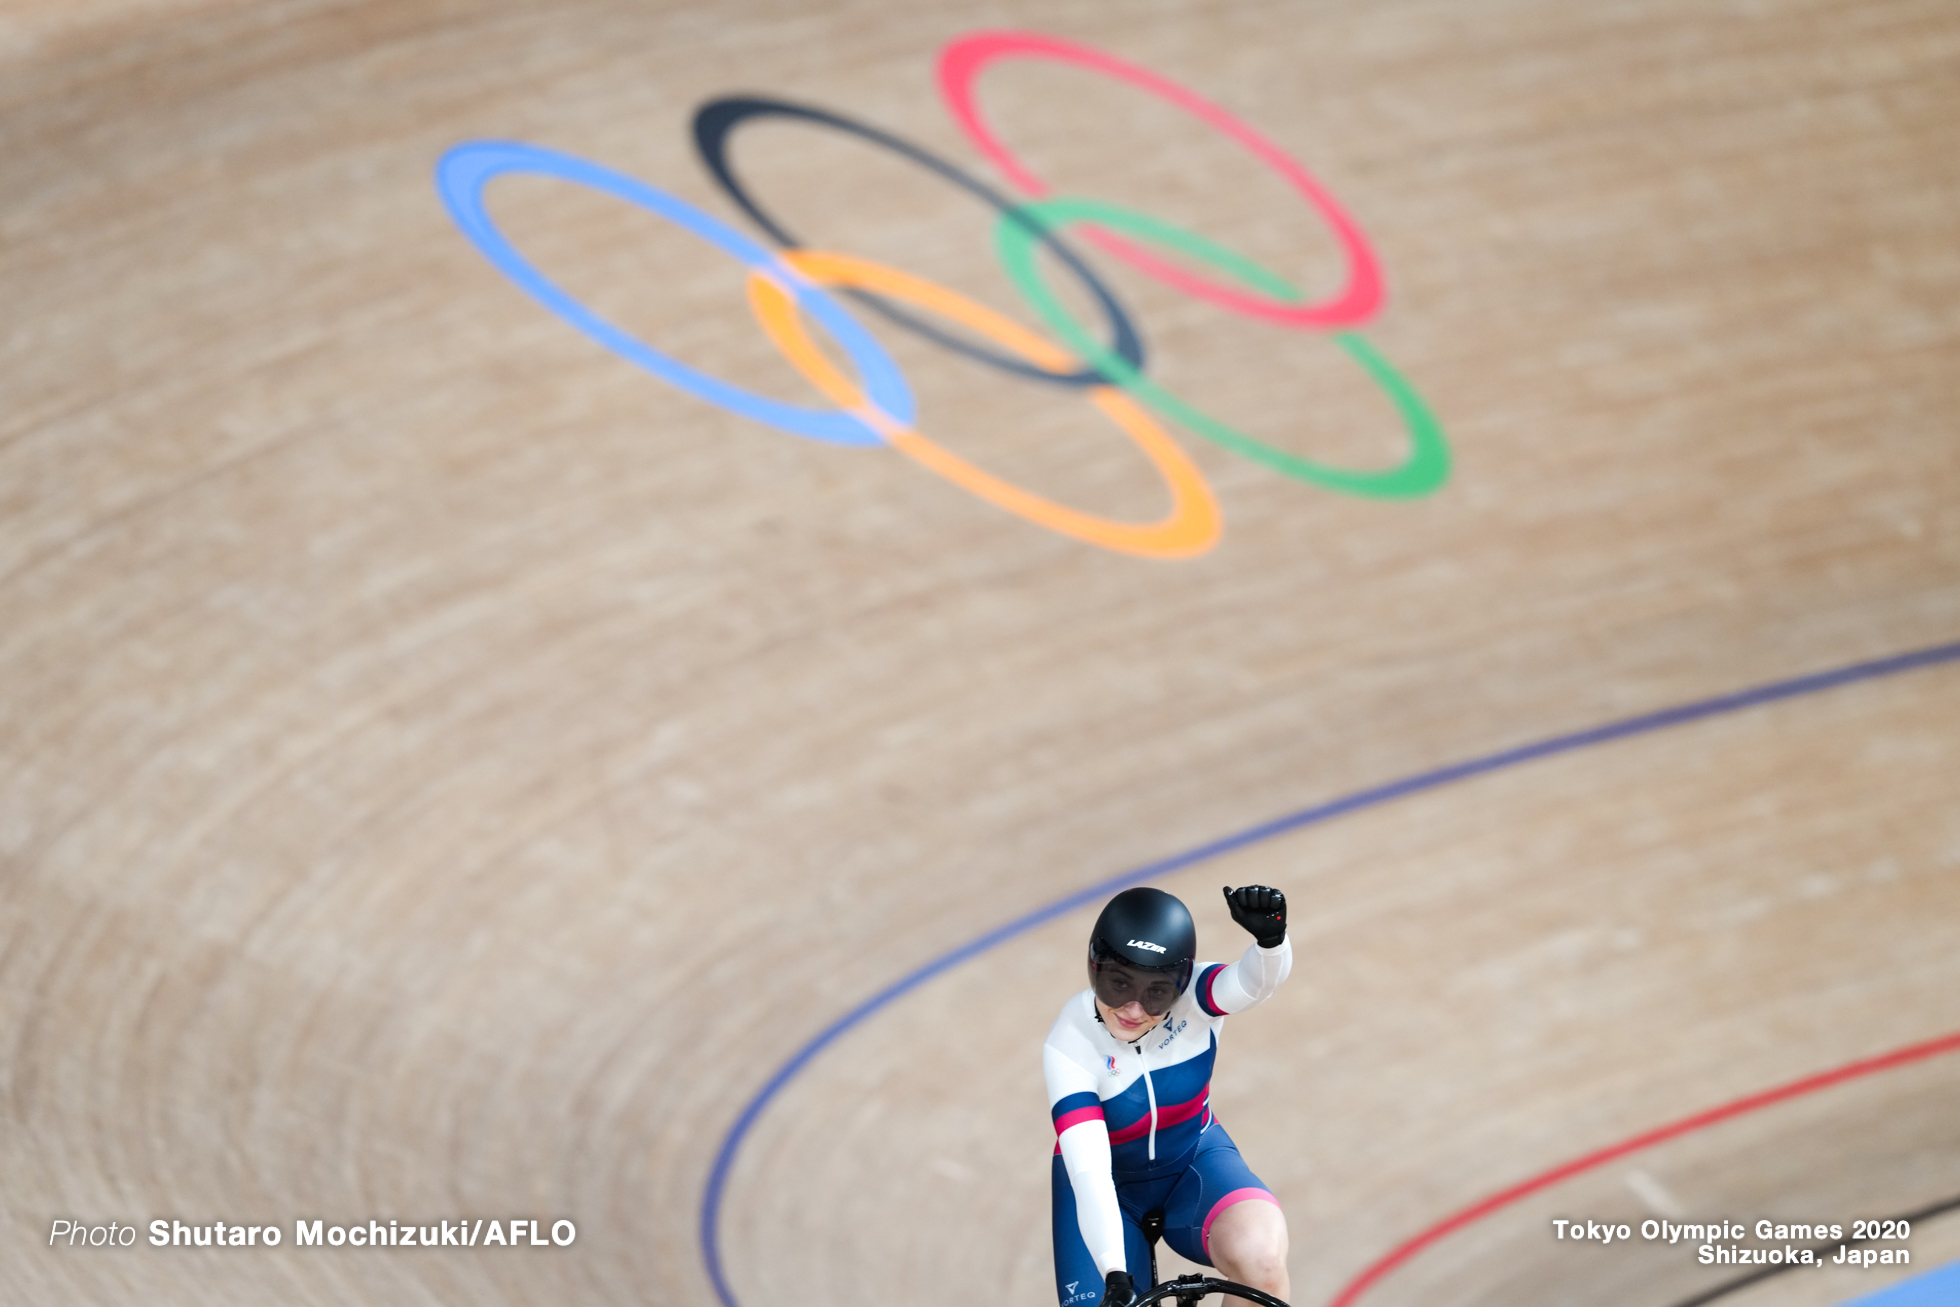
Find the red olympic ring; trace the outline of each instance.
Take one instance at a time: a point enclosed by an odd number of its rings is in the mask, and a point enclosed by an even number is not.
[[[1112,233],[1088,227],[1083,233],[1110,252],[1157,279],[1190,294],[1244,314],[1302,328],[1334,328],[1354,325],[1374,315],[1384,295],[1378,262],[1363,232],[1333,197],[1296,161],[1230,113],[1167,79],[1091,48],[1027,32],[980,32],[954,40],[941,53],[938,69],[940,89],[951,113],[976,146],[1021,190],[1036,199],[1049,194],[1049,187],[1019,162],[981,119],[974,96],[974,79],[987,64],[1007,58],[1045,58],[1082,67],[1146,90],[1235,139],[1282,176],[1322,214],[1345,252],[1349,267],[1347,283],[1334,297],[1318,304],[1301,305],[1248,293],[1194,274]]]

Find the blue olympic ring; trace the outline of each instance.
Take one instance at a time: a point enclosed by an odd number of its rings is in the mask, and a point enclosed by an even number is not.
[[[908,427],[916,421],[916,402],[894,358],[822,288],[786,264],[771,251],[685,201],[635,179],[571,155],[516,142],[474,141],[451,148],[437,164],[436,182],[443,201],[459,227],[493,264],[543,305],[593,339],[674,386],[747,417],[796,436],[845,446],[879,446],[887,443],[874,429],[853,415],[833,409],[812,409],[773,400],[706,374],[656,350],[589,309],[542,274],[521,255],[490,219],[483,203],[483,189],[490,180],[505,173],[543,174],[595,189],[651,211],[721,249],[780,284],[845,349],[873,406]]]

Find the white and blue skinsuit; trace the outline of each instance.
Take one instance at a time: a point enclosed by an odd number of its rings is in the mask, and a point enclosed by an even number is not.
[[[1207,1238],[1218,1215],[1239,1201],[1276,1201],[1245,1163],[1209,1108],[1210,1082],[1223,1018],[1249,1009],[1273,995],[1291,970],[1291,942],[1284,940],[1269,950],[1255,944],[1234,964],[1201,963],[1163,1020],[1131,1044],[1112,1036],[1097,1014],[1093,991],[1086,989],[1066,1002],[1043,1047],[1044,1074],[1058,1141],[1052,1167],[1054,1248],[1058,1295],[1062,1307],[1083,1307],[1100,1301],[1107,1273],[1127,1270],[1141,1293],[1150,1284],[1148,1251],[1139,1222],[1147,1212],[1165,1211],[1164,1241],[1187,1260],[1211,1266]]]

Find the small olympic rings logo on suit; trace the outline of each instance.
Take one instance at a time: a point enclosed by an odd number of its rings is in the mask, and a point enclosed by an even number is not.
[[[1023,198],[1010,198],[952,163],[885,130],[821,108],[761,97],[721,97],[696,111],[692,129],[700,157],[720,187],[778,249],[772,250],[666,191],[576,156],[517,142],[470,141],[448,150],[436,168],[437,189],[458,226],[490,261],[539,302],[605,347],[688,393],[789,434],[840,446],[890,446],[986,501],[1048,529],[1111,550],[1154,558],[1193,557],[1215,546],[1223,525],[1215,497],[1200,470],[1158,422],[1162,418],[1286,476],[1346,494],[1406,499],[1433,492],[1450,474],[1450,451],[1440,426],[1420,396],[1353,328],[1373,315],[1383,299],[1379,264],[1362,229],[1304,167],[1237,117],[1155,73],[1084,46],[1029,32],[980,32],[953,40],[938,59],[940,91],[958,126]],[[1272,271],[1193,232],[1141,212],[1096,200],[1058,196],[1004,145],[977,108],[975,80],[991,63],[1039,58],[1089,70],[1148,92],[1227,136],[1264,163],[1319,213],[1344,253],[1347,276],[1333,296],[1315,303]],[[697,370],[613,324],[552,282],[520,253],[489,217],[483,199],[487,183],[504,174],[544,175],[599,190],[658,215],[746,265],[749,307],[768,338],[832,405],[817,409],[775,400]],[[1129,313],[1062,233],[1079,231],[1085,242],[1176,289],[1239,314],[1295,330],[1325,332],[1388,395],[1408,432],[1409,452],[1401,464],[1378,472],[1337,467],[1293,454],[1202,411],[1147,376],[1145,343]],[[731,164],[729,140],[742,124],[766,117],[788,118],[848,134],[897,154],[996,209],[994,240],[1000,263],[1060,345],[949,289],[891,267],[843,253],[807,249],[756,197]],[[1010,374],[1080,391],[1131,439],[1164,480],[1173,504],[1161,520],[1130,523],[1073,509],[997,477],[930,440],[919,428],[916,399],[896,362],[830,290],[950,350]],[[1077,319],[1048,284],[1037,257],[1044,248],[1078,281],[1103,321],[1101,338]],[[858,374],[850,378],[817,347],[804,324],[807,314],[841,347]],[[943,319],[980,338],[947,331]]]

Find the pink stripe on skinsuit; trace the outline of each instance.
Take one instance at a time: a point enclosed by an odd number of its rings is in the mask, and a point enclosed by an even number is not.
[[[1262,1200],[1278,1207],[1277,1199],[1268,1191],[1262,1188],[1244,1187],[1228,1193],[1212,1206],[1203,1223],[1201,1230],[1201,1242],[1208,1258],[1210,1256],[1209,1243],[1209,1233],[1214,1222],[1223,1211],[1240,1202],[1250,1200]]]

